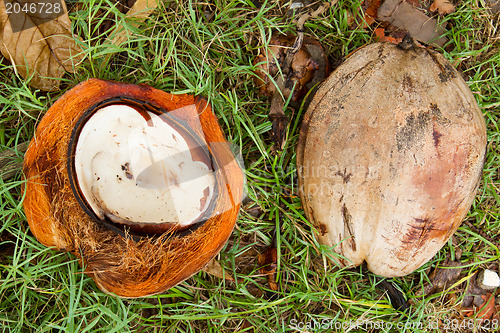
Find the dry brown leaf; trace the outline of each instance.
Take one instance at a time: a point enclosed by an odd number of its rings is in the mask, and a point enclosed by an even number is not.
[[[499,307],[495,305],[495,295],[491,293],[487,293],[480,296],[483,301],[482,306],[475,308],[476,307],[465,308],[461,313],[466,317],[473,317],[484,320],[500,320],[500,311]]]
[[[431,5],[429,9],[432,12],[436,12],[437,10],[440,15],[442,15],[449,14],[455,12],[455,7],[450,1],[446,0],[435,0]]]
[[[133,24],[137,25],[141,22],[145,21],[151,14],[158,5],[158,0],[137,0],[133,5],[131,9],[126,14],[127,19],[132,19],[135,23]],[[112,33],[110,35],[112,45],[119,46],[123,43],[128,40],[129,34],[130,32],[121,24],[116,26]],[[105,59],[104,63],[108,62],[112,54],[110,53]]]
[[[485,301],[484,304],[479,310],[476,317],[477,318],[486,320],[487,319],[491,319],[491,320],[495,319],[498,320],[498,311],[495,305],[495,295],[491,293],[487,293],[486,295],[482,295],[483,300]]]
[[[434,44],[438,46],[442,46],[447,42],[446,38],[440,36],[444,34],[445,30],[439,25],[436,20],[428,17],[419,10],[408,3],[401,0],[385,0],[383,4],[379,8],[377,14],[379,20],[386,21],[399,28],[408,31],[411,37],[421,42]]]
[[[23,25],[26,29],[14,32],[10,21],[6,9],[6,4],[15,2],[12,0],[5,0],[0,3],[0,50],[3,55],[12,62],[16,71],[25,79],[30,78],[29,84],[36,88],[47,91],[55,91],[59,89],[60,79],[66,71],[73,72],[75,67],[83,57],[82,50],[78,45],[71,33],[71,25],[64,0],[62,3],[63,15],[44,23],[37,25],[37,19],[31,14],[22,13]]]
[[[158,5],[157,0],[137,0],[132,7],[127,13],[126,16],[127,18],[135,20],[136,24],[140,22],[145,21],[151,14]],[[111,35],[113,39],[111,40],[111,44],[118,46],[128,39],[127,31],[123,25],[117,25]]]
[[[224,270],[220,264],[216,259],[211,259],[202,270],[204,272],[219,278],[221,279],[225,279],[231,281],[235,281],[231,274]]]
[[[463,268],[462,269],[463,264],[459,261],[454,261],[447,259],[442,266],[435,269],[431,275],[431,283],[426,285],[424,288],[424,295],[428,295],[434,292],[439,292],[453,285],[459,278]]]
[[[364,0],[362,4],[362,9],[363,7],[365,21],[367,26],[369,26],[374,23],[377,18],[377,11],[381,4],[382,0]]]
[[[258,255],[258,260],[260,267],[259,272],[267,277],[268,282],[270,289],[274,291],[278,291],[278,285],[276,281],[277,261],[277,249],[271,245],[264,253]]]
[[[397,38],[392,37],[390,36],[386,36],[385,33],[385,29],[383,28],[376,28],[374,31],[375,36],[378,38],[378,41],[383,42],[390,42],[395,44],[399,44],[402,41],[403,37]]]

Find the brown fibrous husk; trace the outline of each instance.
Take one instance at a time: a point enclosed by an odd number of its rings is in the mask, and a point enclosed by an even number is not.
[[[119,96],[143,100],[165,111],[194,108],[200,119],[190,119],[187,112],[185,121],[207,142],[226,142],[213,112],[205,99],[187,95],[172,95],[148,86],[142,86],[91,79],[78,85],[61,97],[49,110],[40,123],[25,156],[23,171],[26,178],[24,208],[30,229],[40,242],[47,246],[73,253],[101,290],[123,297],[139,297],[163,292],[194,274],[219,252],[231,234],[239,211],[243,185],[243,175],[227,146],[217,146],[217,151],[211,151],[216,163],[221,167],[216,170],[216,176],[227,191],[219,191],[214,212],[219,212],[193,232],[181,237],[171,231],[155,237],[143,237],[138,240],[128,236],[115,233],[87,214],[77,201],[71,188],[68,173],[68,150],[73,130],[80,116],[87,110],[102,101]]]

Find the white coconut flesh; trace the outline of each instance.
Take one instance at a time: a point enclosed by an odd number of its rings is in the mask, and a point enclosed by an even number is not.
[[[108,218],[114,222],[119,223],[143,225],[171,223],[183,227],[193,224],[208,208],[214,192],[215,177],[211,167],[200,161],[194,161],[190,149],[198,147],[190,147],[181,134],[156,114],[149,112],[140,113],[133,108],[125,105],[111,105],[102,108],[95,112],[84,125],[78,138],[74,159],[76,176],[81,193],[94,213],[101,219]]]

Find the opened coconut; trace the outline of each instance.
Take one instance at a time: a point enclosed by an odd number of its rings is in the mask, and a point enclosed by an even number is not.
[[[330,247],[337,255],[333,260],[342,266],[361,265],[364,261],[373,273],[388,277],[400,276],[411,273],[432,258],[458,228],[470,208],[480,181],[486,150],[486,130],[484,118],[469,88],[460,75],[442,55],[431,50],[410,45],[403,47],[388,43],[375,43],[359,49],[334,71],[316,94],[305,115],[297,152],[299,191],[306,215],[316,228],[319,242]]]
[[[92,79],[80,84],[65,94],[50,108],[41,121],[25,155],[24,172],[26,179],[24,208],[31,231],[43,245],[74,253],[101,290],[125,297],[136,297],[159,293],[179,283],[198,271],[219,252],[228,239],[235,225],[243,193],[243,174],[206,99],[187,95],[172,95],[150,87]]]

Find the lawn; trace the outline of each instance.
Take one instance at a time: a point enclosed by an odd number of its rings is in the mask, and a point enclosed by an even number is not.
[[[107,0],[67,1],[74,32],[84,52],[84,60],[75,72],[63,77],[60,91],[48,93],[30,87],[5,58],[0,64],[0,152],[11,152],[13,165],[22,161],[23,154],[18,145],[32,139],[38,121],[58,97],[81,81],[96,78],[149,85],[168,92],[203,95],[210,101],[228,140],[241,148],[247,180],[245,199],[233,235],[216,259],[235,282],[201,272],[162,294],[138,299],[121,299],[100,291],[71,254],[58,252],[42,246],[30,232],[22,207],[22,175],[19,169],[13,177],[0,177],[0,324],[3,332],[264,332],[290,331],[411,332],[451,331],[453,321],[462,322],[460,310],[471,275],[479,269],[499,266],[498,236],[500,232],[500,47],[499,14],[490,13],[487,0],[454,1],[457,11],[437,18],[446,28],[447,44],[438,50],[462,73],[484,114],[488,132],[488,151],[481,184],[466,221],[433,259],[410,275],[389,280],[405,295],[410,307],[406,312],[395,309],[380,285],[380,279],[362,268],[340,269],[328,261],[328,249],[318,244],[297,195],[296,148],[304,107],[286,109],[290,121],[284,151],[273,153],[272,126],[268,118],[270,99],[260,94],[253,81],[253,60],[275,32],[296,32],[292,17],[287,15],[288,4],[284,1],[264,1],[260,7],[251,0],[163,1],[145,22],[133,24]],[[305,35],[320,40],[334,68],[357,47],[376,41],[373,31],[378,23],[365,28],[359,16],[360,1],[341,0],[323,14],[306,22]],[[432,279],[431,272],[460,252],[463,269],[457,283],[427,293],[423,291]],[[277,249],[277,292],[272,291],[259,266],[257,257],[271,245],[274,236]],[[127,40],[119,46],[111,44],[103,27],[117,24],[127,27]],[[465,333],[473,329],[461,328]]]

